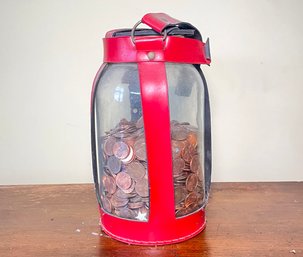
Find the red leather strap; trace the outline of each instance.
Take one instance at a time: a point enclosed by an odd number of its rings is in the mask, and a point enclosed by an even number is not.
[[[173,25],[171,26],[176,25],[182,21],[176,20],[178,19],[173,18],[168,15],[164,13],[149,13],[145,15],[144,15],[141,21],[145,24],[149,26],[154,30],[160,33],[168,26]]]
[[[174,197],[174,193],[172,172],[172,160],[170,138],[170,120],[168,96],[168,88],[167,84],[165,63],[161,62],[140,62],[138,66],[141,94],[142,107],[144,122],[146,144],[146,148],[148,163],[148,170],[153,171],[148,174],[150,182],[150,220],[152,223],[156,218],[158,223],[168,224],[175,219],[174,202],[172,200]],[[158,219],[160,210],[161,220]]]
[[[104,45],[104,62],[111,63],[151,61],[172,62],[180,63],[199,64],[210,64],[211,60],[206,58],[204,43],[198,40],[173,36],[168,36],[165,41],[162,41],[162,36],[150,36],[148,37],[136,37],[136,45],[133,44],[130,37],[105,38],[103,39]],[[155,58],[151,60],[147,58],[147,54],[150,50],[155,53]],[[145,53],[141,51],[144,46]]]

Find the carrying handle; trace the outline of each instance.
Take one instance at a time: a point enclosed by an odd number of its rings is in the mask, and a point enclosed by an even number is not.
[[[149,26],[158,33],[163,34],[168,30],[171,28],[187,29],[191,29],[194,30],[194,34],[192,37],[195,39],[202,41],[202,37],[198,29],[191,24],[186,22],[183,22],[172,17],[164,13],[147,13],[149,14],[145,14],[141,20],[141,22]]]
[[[143,23],[151,27],[151,28],[159,33],[161,33],[166,29],[169,27],[176,26],[182,22],[178,20],[174,18],[173,18],[168,15],[164,13],[149,13],[145,15],[144,15],[141,21]]]

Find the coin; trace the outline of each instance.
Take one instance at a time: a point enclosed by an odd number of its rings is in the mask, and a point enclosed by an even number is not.
[[[134,191],[135,187],[135,183],[134,180],[132,180],[131,185],[128,189],[122,189],[123,192],[129,195],[129,197],[132,197],[136,195],[136,193]]]
[[[146,153],[146,149],[145,144],[142,144],[136,148],[135,153],[136,157],[140,160],[145,161],[147,158]]]
[[[194,155],[195,152],[193,151],[195,151],[193,147],[189,144],[187,144],[184,148],[181,154],[183,159],[185,160],[183,161],[190,163],[191,160],[193,155]]]
[[[116,196],[120,198],[124,198],[127,199],[131,196],[129,194],[124,192],[122,189],[118,188],[117,189],[115,193],[114,192],[115,196]]]
[[[195,148],[197,145],[197,134],[194,132],[189,132],[187,136],[187,141]]]
[[[107,159],[107,163],[108,169],[109,169],[111,173],[116,174],[121,170],[121,161],[117,158],[115,156],[111,156]]]
[[[192,172],[197,173],[199,171],[200,165],[200,159],[199,155],[194,155],[191,160],[190,163],[190,168]]]
[[[185,200],[186,194],[187,196],[185,188],[181,186],[182,187],[178,186],[180,187],[175,187],[175,193],[174,191],[175,199],[175,204],[177,204]]]
[[[145,168],[141,163],[137,161],[133,161],[133,162],[127,165],[126,168],[125,172],[132,178],[136,181],[141,179],[145,176],[146,172]]]
[[[173,160],[173,174],[175,175],[179,175],[181,173],[185,166],[185,164],[184,160],[180,158],[177,158]]]
[[[139,209],[139,208],[144,206],[144,202],[140,201],[142,202],[130,202],[128,203],[128,207],[131,209]]]
[[[130,188],[132,183],[132,179],[131,178],[128,174],[124,172],[121,172],[117,174],[116,179],[116,183],[119,188],[123,190],[126,190]]]
[[[111,205],[115,208],[122,207],[126,206],[129,201],[127,198],[120,198],[114,195],[110,198]]]
[[[110,213],[112,212],[112,207],[111,203],[108,198],[102,195],[101,196],[101,201],[103,209],[107,212]]]
[[[135,157],[134,154],[133,148],[130,146],[129,147],[129,152],[128,156],[123,159],[121,159],[122,162],[126,164],[131,163]]]
[[[102,182],[104,189],[104,191],[108,192],[110,194],[114,194],[116,190],[116,186],[115,179],[113,177],[109,176],[103,176],[102,178]]]
[[[173,159],[177,158],[181,156],[181,153],[184,147],[185,146],[184,141],[171,140],[173,141],[171,141],[172,149],[172,155]]]
[[[198,198],[197,194],[194,192],[192,192],[186,196],[185,201],[185,207],[190,206],[192,204],[197,202]]]
[[[133,219],[135,218],[136,214],[136,212],[135,211],[130,209],[126,207],[122,207],[124,208],[116,208],[115,210],[115,214],[120,217],[122,218]]]
[[[148,181],[147,178],[144,177],[144,178],[137,181],[136,182],[135,189],[138,194],[139,195],[143,197],[148,197],[149,195]]]
[[[129,152],[130,150],[128,145],[122,141],[120,141],[116,142],[113,146],[113,153],[117,158],[121,160],[121,159],[125,159],[129,154]]]
[[[196,175],[194,174],[192,174],[188,176],[186,180],[186,189],[190,192],[194,191],[197,186],[198,182],[198,179]]]
[[[104,145],[104,149],[103,149],[106,155],[109,156],[113,155],[113,146],[116,142],[116,139],[114,137],[110,136],[109,136],[105,142]]]

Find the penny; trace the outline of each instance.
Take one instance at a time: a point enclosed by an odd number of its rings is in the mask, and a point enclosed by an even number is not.
[[[136,217],[136,212],[126,207],[122,207],[124,208],[119,208],[115,209],[115,214],[120,217],[122,218],[133,219]]]
[[[129,197],[132,197],[136,195],[134,192],[135,187],[135,183],[133,179],[131,183],[131,186],[127,189],[122,189],[123,192],[129,195]]]
[[[172,146],[172,155],[173,159],[177,158],[181,156],[181,153],[184,147],[185,146],[184,141],[180,141],[172,140],[171,144]]]
[[[195,132],[192,132],[188,133],[187,137],[187,141],[195,148],[197,145],[197,134]]]
[[[146,149],[145,144],[141,144],[140,146],[136,148],[135,153],[136,157],[140,160],[145,161],[147,158],[146,153]]]
[[[185,146],[181,154],[183,159],[184,159],[184,161],[189,163],[191,161],[192,157],[194,154],[194,148],[190,145],[189,144]]]
[[[130,188],[132,183],[132,179],[131,178],[128,174],[124,172],[121,172],[117,174],[116,179],[116,183],[119,188],[123,190],[126,190]]]
[[[103,176],[102,178],[102,182],[104,189],[104,191],[108,192],[110,194],[114,194],[116,190],[116,186],[115,179],[113,177],[109,176]]]
[[[199,155],[194,155],[191,160],[190,163],[190,168],[192,172],[197,173],[198,173],[200,166],[200,159]]]
[[[133,162],[127,165],[126,168],[125,172],[132,178],[136,181],[141,179],[145,176],[146,172],[146,170],[144,166],[139,162],[137,161],[133,161]]]
[[[177,204],[185,200],[186,195],[186,191],[184,187],[175,187],[175,193],[174,191],[175,199],[175,204]]]
[[[128,207],[131,209],[139,209],[139,208],[144,206],[144,202],[140,201],[142,202],[130,202],[128,203]]]
[[[112,207],[111,203],[108,198],[102,195],[101,196],[101,201],[103,209],[107,212],[110,213],[112,212]]]
[[[176,175],[180,174],[184,168],[185,167],[185,163],[184,160],[180,159],[182,158],[176,158],[178,159],[174,159],[173,162],[173,174]]]
[[[144,177],[143,179],[136,181],[135,189],[138,194],[139,195],[143,197],[145,197],[149,196],[149,193],[148,182],[147,178]]]
[[[129,201],[127,198],[120,198],[114,195],[110,198],[110,201],[113,207],[115,208],[119,207],[123,207],[127,205]]]
[[[141,196],[140,196],[136,194],[135,196],[130,198],[130,202],[142,202],[143,201]]]
[[[113,153],[117,158],[121,160],[121,159],[125,159],[129,154],[129,152],[130,150],[128,145],[122,141],[120,141],[116,142],[113,146]]]
[[[191,174],[191,176],[190,174],[186,180],[186,189],[190,192],[194,191],[197,186],[198,182],[198,179],[196,175],[195,174]]]
[[[136,154],[137,150],[137,149],[141,148],[143,145],[145,148],[145,137],[143,136],[144,137],[139,137],[137,138],[135,143],[134,146],[134,150]]]
[[[128,199],[130,196],[129,194],[125,193],[122,189],[118,188],[117,187],[116,193],[115,191],[114,195],[120,198]]]
[[[191,192],[193,193],[188,194],[185,199],[185,207],[190,206],[192,204],[197,202],[198,198],[197,194],[195,192]]]
[[[104,149],[103,149],[106,155],[109,156],[113,155],[113,146],[116,142],[116,139],[114,137],[110,136],[105,142],[104,145]]]
[[[133,148],[130,146],[129,147],[129,152],[128,156],[121,160],[123,163],[127,164],[132,162],[135,157],[134,154]]]
[[[109,170],[114,174],[120,173],[119,172],[121,169],[121,161],[117,158],[114,156],[110,156],[107,161],[107,165]]]

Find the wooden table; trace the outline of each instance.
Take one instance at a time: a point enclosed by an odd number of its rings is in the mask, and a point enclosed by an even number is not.
[[[217,257],[224,256],[255,257],[266,256],[282,257],[292,256],[296,257],[303,256],[303,182],[289,182],[285,183],[213,183],[211,195],[207,210],[208,223],[205,231],[188,241],[172,245],[154,247],[138,246],[132,246],[113,240],[100,231],[98,224],[98,214],[96,200],[92,184],[74,185],[4,186],[0,186],[0,257],[7,257],[36,257],[40,256],[47,257],[51,256],[58,257],[75,256],[84,257],[103,256],[120,257],[129,256],[134,257],[155,256],[159,257],[182,256],[212,256]]]

